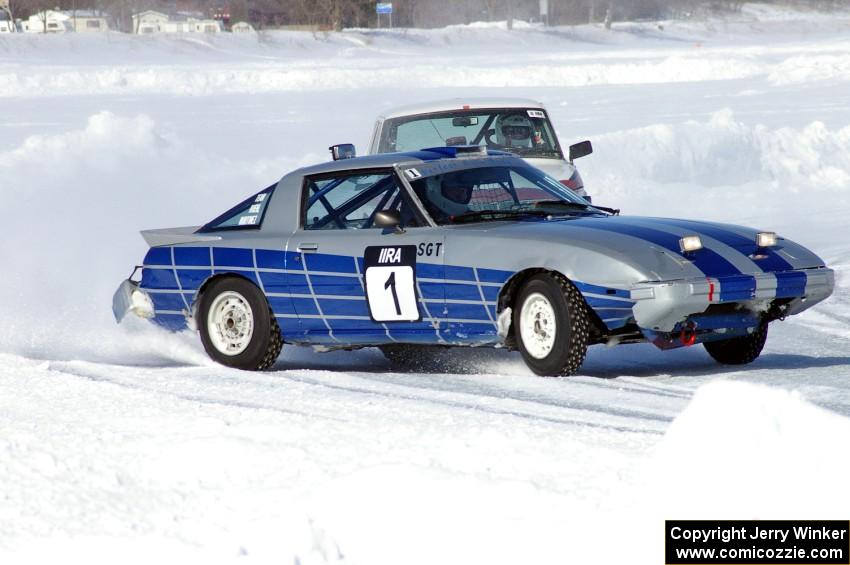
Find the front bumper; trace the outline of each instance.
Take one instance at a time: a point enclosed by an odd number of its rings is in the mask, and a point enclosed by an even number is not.
[[[719,277],[640,283],[630,290],[631,299],[635,301],[633,311],[636,323],[642,329],[657,332],[671,332],[690,317],[705,312],[713,304],[739,304],[743,310],[755,313],[767,312],[777,299],[783,299],[784,306],[783,315],[798,314],[828,297],[834,289],[834,271],[825,267],[809,269]]]

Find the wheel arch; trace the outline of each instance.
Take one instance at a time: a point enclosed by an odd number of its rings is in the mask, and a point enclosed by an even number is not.
[[[541,267],[525,268],[511,276],[501,288],[497,301],[497,316],[508,308],[515,308],[515,303],[521,289],[528,280],[539,274],[552,274],[563,278],[571,283],[572,279],[558,270]],[[591,324],[594,333],[604,335],[608,331],[604,323],[589,305],[580,290],[578,290],[586,307]],[[515,345],[515,328],[511,324],[505,337],[506,344],[511,347]]]
[[[264,298],[268,305],[268,298],[263,290],[256,280],[237,272],[220,272],[212,275],[204,280],[195,292],[191,306],[191,318],[197,326],[197,315],[200,302],[203,295],[213,282],[229,278],[241,279],[253,284]]]

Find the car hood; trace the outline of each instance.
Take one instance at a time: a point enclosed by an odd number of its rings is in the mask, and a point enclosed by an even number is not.
[[[614,259],[628,266],[644,280],[665,280],[703,276],[720,277],[823,267],[824,263],[822,259],[807,249],[788,239],[780,238],[776,246],[769,248],[758,248],[756,244],[756,229],[733,225],[677,219],[621,216],[566,217],[543,221],[502,222],[476,225],[477,229],[487,231],[489,237],[528,241],[525,247],[542,256],[562,256],[574,250]],[[678,240],[685,235],[700,235],[704,249],[691,253],[681,253]],[[552,253],[552,245],[564,246],[560,253]]]

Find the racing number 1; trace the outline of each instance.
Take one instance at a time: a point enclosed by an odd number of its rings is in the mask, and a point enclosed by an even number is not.
[[[364,253],[366,295],[371,318],[377,322],[409,322],[421,320],[416,291],[416,276],[415,272],[417,252],[416,245],[400,245],[398,246],[375,246],[367,247]]]
[[[395,271],[391,272],[391,273],[384,286],[384,289],[390,288],[391,290],[397,315],[400,316],[402,315],[401,309],[398,296],[396,289],[395,275]]]

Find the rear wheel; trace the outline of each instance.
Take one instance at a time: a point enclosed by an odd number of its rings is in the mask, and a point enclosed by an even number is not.
[[[586,306],[580,293],[570,281],[556,273],[545,273],[534,276],[525,283],[517,298],[512,321],[518,347],[526,363],[533,372],[542,376],[567,376],[575,373],[584,361],[587,349],[590,326]]]
[[[261,370],[272,366],[279,355],[283,344],[279,327],[263,295],[255,285],[244,279],[232,277],[213,280],[201,296],[198,311],[198,325],[205,350],[214,361],[230,367],[248,370]]]
[[[703,344],[707,352],[720,364],[741,365],[753,362],[760,354],[766,342],[768,334],[768,323],[763,323],[753,333],[746,336],[719,341],[707,342]]]

